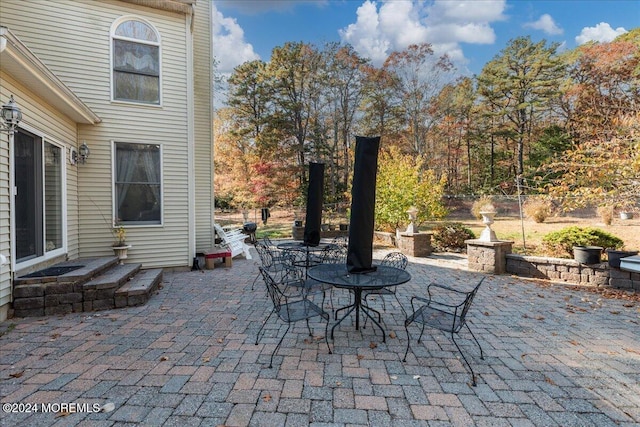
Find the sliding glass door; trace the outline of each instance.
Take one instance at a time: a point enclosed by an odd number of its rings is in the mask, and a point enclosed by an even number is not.
[[[62,247],[63,214],[62,169],[62,148],[45,141],[41,137],[20,129],[15,133],[14,146],[15,182],[16,191],[15,198],[15,237],[16,261],[21,262],[42,256],[48,251],[54,250]]]

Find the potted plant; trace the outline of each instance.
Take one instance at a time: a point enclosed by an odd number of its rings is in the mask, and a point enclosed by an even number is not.
[[[601,255],[604,249],[603,247],[599,246],[574,246],[573,249],[574,256],[574,260],[582,264],[595,264],[600,263],[601,259]]]
[[[118,220],[114,220],[112,231],[115,238],[115,242],[113,243],[112,248],[115,254],[118,258],[121,265],[128,257],[128,250],[133,246],[126,244],[126,230],[122,224]]]
[[[610,267],[619,268],[621,259],[622,258],[638,254],[638,251],[619,250],[615,249],[606,249],[607,259],[608,257],[608,263]]]

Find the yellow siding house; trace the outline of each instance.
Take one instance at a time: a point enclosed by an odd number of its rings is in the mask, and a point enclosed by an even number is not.
[[[12,96],[23,116],[13,132],[5,128],[0,135],[0,253],[6,261],[0,268],[0,321],[6,318],[12,299],[12,279],[66,259],[113,255],[114,225],[125,227],[130,262],[142,263],[143,268],[189,267],[196,253],[211,247],[213,240],[213,179],[211,6],[208,0],[41,0],[7,1],[0,1],[0,104],[7,105]]]

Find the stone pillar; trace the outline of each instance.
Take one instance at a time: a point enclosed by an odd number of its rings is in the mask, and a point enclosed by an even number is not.
[[[406,255],[417,257],[427,257],[432,253],[431,238],[432,233],[399,233],[397,241],[397,245],[399,250]]]
[[[496,274],[502,274],[506,272],[506,255],[511,253],[513,241],[495,241],[491,242],[475,239],[464,241],[467,245],[468,268],[472,270]]]

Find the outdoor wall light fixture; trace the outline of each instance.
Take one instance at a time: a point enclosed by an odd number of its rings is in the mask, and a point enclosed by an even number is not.
[[[71,158],[71,163],[74,164],[80,163],[84,164],[90,155],[90,150],[86,142],[83,142],[80,147],[76,151],[73,147],[70,152]]]
[[[10,135],[14,133],[15,129],[20,121],[22,120],[22,113],[20,109],[16,103],[12,94],[8,103],[2,105],[2,110],[1,110],[3,130],[7,131]]]
[[[79,153],[78,151],[80,161],[84,164],[86,160],[90,155],[90,150],[87,144],[83,141],[82,145],[79,148]]]

